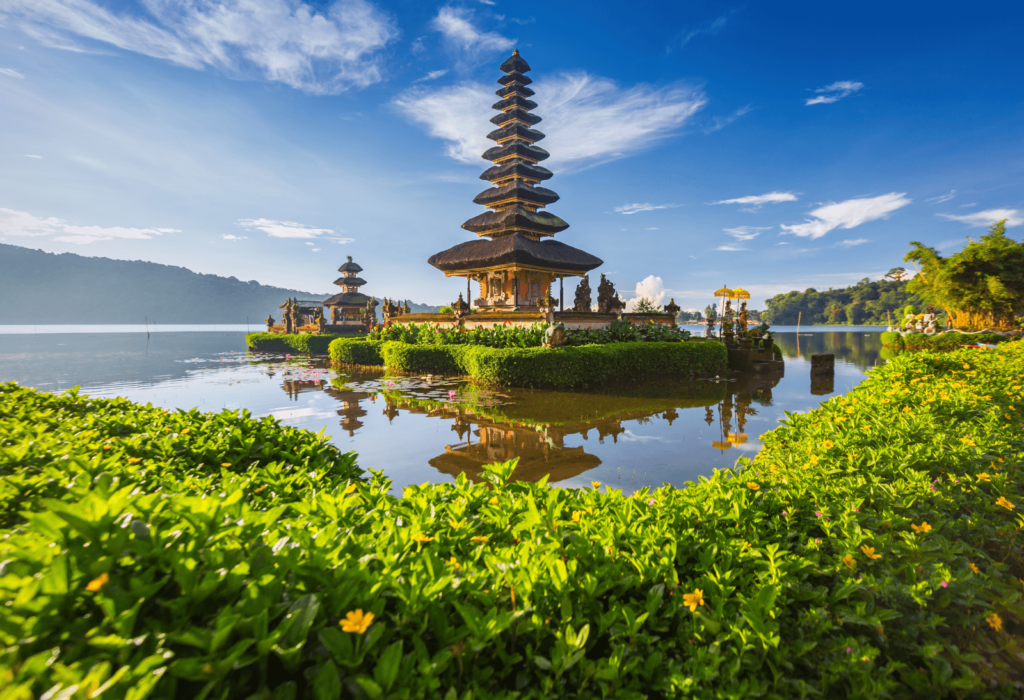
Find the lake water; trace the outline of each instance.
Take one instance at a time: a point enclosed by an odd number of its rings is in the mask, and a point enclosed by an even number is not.
[[[407,484],[452,481],[461,471],[477,479],[483,464],[519,457],[517,478],[535,480],[549,473],[552,482],[571,487],[599,480],[630,492],[644,485],[679,484],[734,464],[738,457],[755,453],[760,447],[759,436],[776,426],[786,412],[807,411],[835,393],[845,393],[863,379],[867,370],[881,362],[880,328],[822,327],[777,329],[776,341],[783,349],[787,366],[784,375],[690,381],[662,380],[586,393],[484,388],[460,379],[392,376],[376,370],[332,370],[323,360],[294,356],[246,353],[243,330],[132,332],[78,328],[81,332],[0,332],[0,380],[57,392],[80,384],[82,393],[100,397],[119,396],[168,408],[245,409],[257,417],[272,415],[285,424],[325,433],[341,451],[357,451],[362,468],[383,470],[398,491]],[[834,383],[811,387],[809,356],[823,351],[837,355]]]

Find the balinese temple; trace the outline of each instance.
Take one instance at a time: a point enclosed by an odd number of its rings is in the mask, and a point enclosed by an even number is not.
[[[368,283],[357,275],[363,270],[358,264],[354,263],[351,256],[347,256],[347,261],[339,269],[343,276],[333,282],[344,290],[340,293],[332,296],[323,302],[323,306],[330,309],[330,325],[365,325],[365,315],[368,305],[372,302],[374,308],[379,304],[373,298],[359,292],[359,287]]]
[[[538,300],[550,295],[563,301],[562,278],[581,276],[604,263],[598,258],[552,238],[569,227],[564,220],[542,209],[560,199],[554,191],[537,185],[553,177],[553,172],[537,164],[549,157],[549,153],[536,144],[546,136],[534,128],[542,119],[530,111],[538,106],[528,98],[536,94],[527,86],[533,81],[524,74],[532,69],[516,50],[499,68],[506,74],[497,81],[502,86],[496,93],[500,99],[493,107],[500,112],[489,121],[498,127],[487,136],[497,144],[481,156],[494,164],[479,177],[492,185],[472,200],[490,210],[465,222],[462,227],[476,234],[480,239],[457,245],[430,258],[428,262],[449,276],[467,277],[467,290],[473,278],[480,284],[480,295],[472,303],[481,310],[499,311],[536,309]],[[559,287],[551,288],[557,279]]]

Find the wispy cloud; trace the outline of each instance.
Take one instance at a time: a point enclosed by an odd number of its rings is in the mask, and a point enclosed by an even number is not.
[[[940,213],[936,215],[946,219],[965,223],[972,227],[981,227],[990,226],[998,221],[1006,220],[1006,227],[1013,227],[1024,224],[1024,212],[1017,209],[1001,208],[987,210],[964,215],[957,215]]]
[[[764,204],[797,201],[798,197],[794,194],[790,192],[771,192],[766,194],[753,196],[746,196],[738,198],[723,200],[715,202],[710,202],[711,205],[726,204],[736,204],[747,205],[749,210],[755,210],[759,208]]]
[[[449,69],[439,69],[441,70],[432,71],[428,73],[424,76],[415,80],[414,82],[423,82],[433,80],[441,77],[445,75],[449,72]]]
[[[955,197],[956,192],[955,188],[947,194],[925,200],[925,201],[930,202],[937,203],[941,203],[949,201]]]
[[[466,60],[474,62],[487,54],[511,50],[514,45],[514,40],[497,33],[479,30],[473,23],[473,14],[469,9],[447,6],[440,9],[437,16],[431,21],[431,27],[442,34],[450,45],[458,49]]]
[[[341,238],[335,235],[335,231],[331,229],[311,227],[297,222],[273,220],[260,218],[261,219],[246,219],[238,220],[237,224],[249,230],[253,229],[262,231],[272,237],[294,239],[316,239],[322,237],[341,243],[354,242],[353,238]]]
[[[806,99],[806,105],[825,104],[829,104],[834,103],[847,96],[862,89],[864,87],[863,83],[851,81],[839,81],[830,85],[814,90],[819,96]]]
[[[541,106],[537,111],[545,120],[537,127],[548,136],[542,144],[553,156],[543,164],[555,171],[579,168],[628,155],[675,133],[706,104],[706,96],[699,90],[680,83],[659,87],[642,84],[625,89],[608,79],[584,73],[567,73],[540,80],[532,85],[537,94],[533,99]],[[477,82],[439,88],[416,87],[400,94],[392,104],[411,121],[424,127],[430,135],[448,142],[446,155],[463,163],[478,164],[482,153],[494,144],[486,138],[488,119],[495,114],[490,107],[494,100],[492,87]]]
[[[736,228],[724,229],[725,233],[733,237],[739,241],[747,241],[752,240],[758,236],[762,231],[769,230],[775,227],[763,227],[741,226]]]
[[[0,75],[4,75],[16,78],[23,79],[25,76],[16,70],[7,68],[0,68]]]
[[[70,224],[61,219],[52,217],[41,218],[29,213],[0,207],[0,235],[19,237],[49,237],[55,241],[76,244],[86,244],[104,240],[121,239],[145,240],[167,233],[181,233],[177,230],[165,228],[146,228],[81,226]]]
[[[676,208],[683,205],[675,204],[665,204],[655,205],[648,203],[633,203],[613,208],[614,212],[626,215],[630,215],[641,212],[651,211],[672,208]]]
[[[813,210],[810,214],[813,218],[801,224],[791,225],[781,225],[783,232],[813,239],[819,238],[836,228],[850,229],[874,220],[886,218],[893,212],[911,203],[904,193],[892,193],[876,197],[852,199],[837,203],[832,203]]]
[[[87,50],[75,39],[87,39],[195,69],[212,67],[234,78],[260,77],[315,94],[334,94],[379,82],[383,77],[383,48],[399,34],[392,20],[366,0],[334,0],[322,12],[299,0],[193,0],[187,3],[170,0],[143,0],[144,14],[132,14],[120,3],[109,9],[95,0],[6,0],[0,8],[0,19],[10,20],[45,45],[68,50]]]
[[[736,121],[740,117],[751,111],[752,107],[750,104],[737,110],[730,115],[724,116],[716,116],[712,117],[711,125],[704,129],[704,134],[709,134],[722,129]]]
[[[859,238],[857,239],[849,239],[841,241],[836,244],[837,247],[851,247],[863,244],[869,242],[869,239]]]

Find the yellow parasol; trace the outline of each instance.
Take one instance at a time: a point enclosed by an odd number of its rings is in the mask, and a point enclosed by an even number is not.
[[[750,299],[750,295],[747,291],[742,289],[741,287],[737,287],[733,292],[734,296],[731,298],[737,299],[746,300]]]

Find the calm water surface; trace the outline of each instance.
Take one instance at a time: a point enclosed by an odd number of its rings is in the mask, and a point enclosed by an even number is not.
[[[689,482],[761,449],[758,436],[776,426],[786,412],[807,411],[835,393],[845,393],[863,379],[867,370],[882,362],[879,328],[821,327],[796,329],[779,327],[776,339],[787,357],[785,375],[694,381],[664,380],[586,393],[486,388],[458,379],[390,376],[380,371],[334,371],[322,361],[293,356],[246,353],[243,331],[132,333],[0,333],[0,379],[57,392],[80,384],[82,393],[100,397],[119,396],[168,408],[245,409],[258,417],[271,415],[288,425],[324,432],[339,449],[357,451],[362,468],[383,470],[398,490],[411,483],[452,481],[461,471],[476,479],[484,464],[519,457],[518,478],[534,480],[550,473],[551,482],[570,487],[596,480],[631,491],[646,485]],[[833,384],[810,386],[809,356],[822,351],[836,354],[836,372]]]

